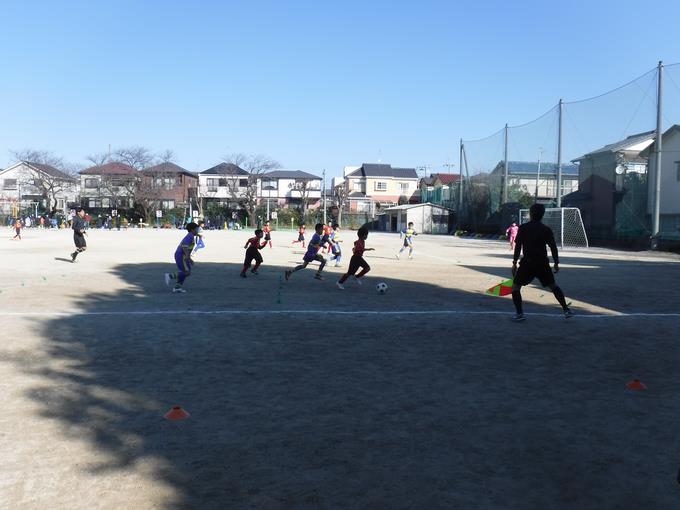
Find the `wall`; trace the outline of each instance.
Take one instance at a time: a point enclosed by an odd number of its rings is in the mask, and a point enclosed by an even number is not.
[[[680,215],[680,180],[678,180],[678,171],[676,166],[676,162],[680,162],[680,133],[676,130],[664,138],[663,142],[661,162],[662,166],[661,171],[661,182],[660,213],[663,215]],[[656,166],[656,154],[652,153],[649,160],[649,181],[648,206],[647,211],[651,215],[654,205],[653,201],[654,183],[654,178]],[[672,224],[672,220],[668,220],[668,225]]]

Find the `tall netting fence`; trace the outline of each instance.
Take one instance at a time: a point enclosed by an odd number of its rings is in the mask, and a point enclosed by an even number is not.
[[[657,118],[659,66],[612,90],[583,100],[562,100],[535,120],[519,125],[507,125],[488,137],[462,142],[463,195],[458,228],[502,233],[512,221],[519,221],[519,212],[536,201],[550,207],[577,208],[587,236],[592,240],[628,243],[646,243],[654,233],[654,200],[653,171]],[[659,238],[680,238],[680,125],[676,142],[672,127],[680,122],[680,63],[662,67],[662,130],[665,134],[662,155]],[[672,183],[677,189],[670,193]]]

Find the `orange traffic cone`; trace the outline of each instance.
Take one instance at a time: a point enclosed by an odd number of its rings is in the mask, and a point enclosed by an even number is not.
[[[165,419],[176,421],[181,420],[188,418],[191,415],[179,406],[173,406],[164,416]]]
[[[647,386],[638,379],[634,379],[626,384],[626,387],[631,390],[637,391],[642,390],[646,390]]]

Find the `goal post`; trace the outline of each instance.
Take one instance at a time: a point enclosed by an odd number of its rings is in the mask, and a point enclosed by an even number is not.
[[[574,207],[566,207],[564,208],[546,208],[542,222],[553,230],[556,241],[560,248],[568,247],[583,248],[588,248],[588,240],[583,223],[580,210]],[[520,225],[529,221],[529,209],[521,209],[519,215]]]

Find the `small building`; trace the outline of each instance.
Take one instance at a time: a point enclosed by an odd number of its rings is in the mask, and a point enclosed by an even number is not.
[[[420,204],[407,204],[391,207],[384,209],[384,213],[379,216],[379,220],[380,230],[391,232],[398,232],[407,227],[409,222],[413,222],[415,230],[420,233],[431,234],[447,234],[453,229],[454,215],[452,210],[448,208],[430,203],[424,203]]]

